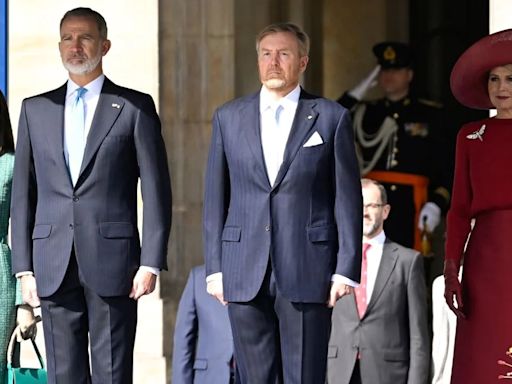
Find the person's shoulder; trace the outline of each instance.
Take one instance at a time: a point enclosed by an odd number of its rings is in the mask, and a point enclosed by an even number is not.
[[[484,130],[486,125],[489,121],[489,119],[481,119],[483,120],[479,120],[466,123],[461,127],[458,133],[459,138],[460,137],[466,137],[471,134],[476,132],[482,130],[482,127]]]
[[[32,96],[26,97],[23,101],[23,103],[27,104],[40,102],[42,100],[51,100],[60,95],[65,95],[66,89],[66,83],[65,83],[57,88],[37,94]]]
[[[111,81],[106,77],[101,92],[102,95],[107,95],[117,97],[124,102],[125,108],[127,107],[130,110],[156,113],[156,108],[154,100],[150,94],[137,90],[116,84]]]
[[[259,103],[259,91],[247,95],[229,100],[222,104],[216,109],[217,113],[229,112],[233,112],[233,110],[239,109],[244,107],[253,103]]]
[[[398,253],[401,260],[407,260],[411,261],[413,260],[420,255],[418,251],[414,249],[406,247],[400,244],[393,241],[388,238],[386,242],[391,248],[392,249]]]
[[[131,88],[125,87],[112,82],[106,77],[101,93],[110,93],[114,91],[120,96],[128,100],[135,100],[139,99],[144,100],[149,100],[147,99],[153,100],[151,95],[147,93]]]
[[[320,96],[313,94],[308,92],[301,88],[301,92],[299,101],[306,102],[311,102],[315,104],[320,110],[325,111],[331,111],[337,114],[340,113],[348,112],[348,110],[336,101]]]

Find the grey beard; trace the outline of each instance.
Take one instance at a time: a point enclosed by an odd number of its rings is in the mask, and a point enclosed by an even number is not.
[[[380,223],[376,222],[369,226],[363,226],[363,235],[369,237],[374,235],[377,233],[380,226]]]
[[[269,79],[264,82],[265,86],[269,89],[278,89],[283,87],[286,83],[284,79],[274,78],[273,79]]]
[[[71,74],[78,75],[82,75],[87,74],[93,71],[97,67],[101,60],[102,57],[101,54],[89,59],[88,59],[83,63],[79,65],[74,65],[69,63],[64,60],[62,60],[64,66]]]

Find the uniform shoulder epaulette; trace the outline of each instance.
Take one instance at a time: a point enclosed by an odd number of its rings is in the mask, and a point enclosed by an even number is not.
[[[442,103],[436,101],[420,98],[418,100],[419,103],[432,107],[437,108],[443,108],[443,107]]]

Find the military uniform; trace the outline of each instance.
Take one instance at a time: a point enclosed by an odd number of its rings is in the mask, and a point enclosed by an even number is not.
[[[428,184],[428,188],[425,192],[425,201],[433,202],[444,211],[447,207],[449,200],[449,169],[447,165],[448,150],[443,135],[441,106],[433,102],[420,99],[410,95],[398,101],[391,101],[385,98],[368,102],[360,102],[347,92],[337,101],[353,112],[356,145],[360,160],[361,172],[364,177],[371,171],[385,171],[398,178],[399,182],[387,182],[382,179],[378,179],[386,188],[388,195],[388,201],[392,208],[390,214],[384,225],[387,235],[396,242],[408,247],[414,247],[417,222],[418,208],[415,204],[413,187],[410,180],[423,178]],[[408,48],[404,45],[393,43],[383,43],[373,47],[382,69],[407,67],[410,63]]]

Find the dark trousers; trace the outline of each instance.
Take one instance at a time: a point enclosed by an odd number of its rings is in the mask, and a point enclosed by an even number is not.
[[[228,311],[233,333],[235,356],[241,384],[271,384],[275,383],[294,384],[316,384],[325,382],[327,353],[331,322],[331,310],[323,303],[293,303],[282,296],[276,284],[271,268],[269,268],[259,293],[252,301],[245,303],[228,303]]]
[[[85,285],[79,271],[73,251],[64,280],[56,293],[48,297],[40,298],[47,358],[48,384],[107,384],[111,383],[128,384],[132,383],[133,350],[137,318],[137,303],[127,296],[117,297],[100,297]],[[91,354],[89,367],[89,341]]]
[[[362,384],[362,381],[360,373],[360,367],[359,360],[357,360],[355,364],[349,384]]]

